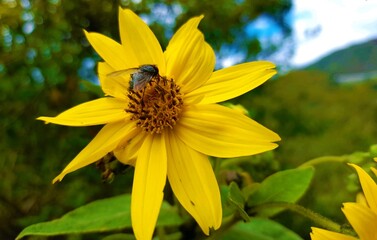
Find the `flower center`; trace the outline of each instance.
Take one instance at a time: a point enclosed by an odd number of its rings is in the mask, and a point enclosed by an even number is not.
[[[183,104],[182,95],[180,92],[180,87],[176,85],[173,79],[168,79],[157,74],[157,75],[152,78],[145,86],[138,90],[134,88],[129,90],[128,94],[129,102],[128,107],[125,111],[132,114],[131,120],[136,120],[138,126],[142,128],[145,132],[156,133],[160,133],[167,127],[172,129],[178,120]]]

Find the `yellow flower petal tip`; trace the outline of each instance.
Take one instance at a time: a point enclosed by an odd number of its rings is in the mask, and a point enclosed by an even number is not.
[[[128,14],[132,14],[134,16],[138,17],[133,11],[128,8],[122,8],[120,5],[119,8],[118,7],[120,13]]]
[[[357,239],[351,236],[346,235],[318,228],[312,227],[312,231],[310,234],[311,240],[357,240]]]
[[[200,22],[204,17],[204,16],[202,13],[201,15],[194,17],[193,17],[188,21],[191,21],[198,22],[196,26],[197,27]]]
[[[67,169],[64,169],[61,173],[52,180],[52,184],[54,184],[58,182],[61,182],[67,173],[70,173],[65,171]]]
[[[35,119],[37,120],[44,121],[44,124],[48,124],[51,122],[48,121],[49,117],[39,117]]]
[[[89,38],[90,32],[86,31],[88,30],[82,29],[85,36],[88,41],[89,41]]]
[[[58,182],[61,182],[63,178],[64,177],[57,176],[59,177],[55,177],[52,181],[52,184],[54,184]]]

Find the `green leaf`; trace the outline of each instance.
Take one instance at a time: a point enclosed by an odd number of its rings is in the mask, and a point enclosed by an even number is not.
[[[239,188],[237,184],[235,182],[231,182],[229,186],[228,200],[231,204],[231,205],[235,207],[240,215],[245,221],[249,221],[250,220],[248,215],[245,211],[244,209],[245,205],[245,199],[242,192]]]
[[[117,233],[118,234],[113,234],[105,237],[101,239],[104,240],[134,240],[136,239],[134,235],[133,234]]]
[[[87,91],[94,94],[94,95],[98,97],[102,97],[104,94],[100,86],[90,81],[86,80],[81,80],[80,83],[83,88]]]
[[[248,222],[240,222],[235,225],[228,231],[223,235],[221,237],[222,240],[251,240],[249,239],[256,240],[302,240],[302,238],[292,231],[288,229],[276,222],[268,219],[260,218],[253,218]]]
[[[229,188],[228,199],[229,199],[236,204],[243,207],[245,203],[245,200],[243,194],[239,188],[236,182],[231,182],[229,186]]]
[[[130,212],[131,195],[127,194],[114,197],[95,201],[74,210],[66,214],[61,218],[47,222],[38,223],[27,227],[18,235],[16,239],[20,239],[25,236],[32,235],[37,235],[50,236],[66,234],[75,234],[99,232],[113,231],[132,227],[131,223]],[[157,226],[174,226],[179,225],[183,222],[173,207],[167,203],[163,202],[157,224]]]
[[[312,179],[315,170],[311,167],[305,168],[300,168],[282,171],[274,174],[265,179],[259,186],[257,190],[250,195],[248,199],[248,207],[256,207],[257,214],[260,216],[271,216],[283,210],[283,208],[262,208],[258,209],[258,205],[269,203],[277,203],[281,202],[294,203],[300,199],[304,194],[309,186]]]
[[[228,217],[232,215],[235,211],[234,207],[230,205],[230,202],[228,201],[229,191],[229,186],[225,185],[220,185],[221,202],[222,204],[223,213],[223,217]]]

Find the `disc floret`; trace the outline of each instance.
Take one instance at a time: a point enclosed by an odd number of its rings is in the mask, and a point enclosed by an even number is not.
[[[129,102],[128,107],[125,111],[132,114],[131,120],[135,120],[137,125],[142,128],[145,132],[154,133],[161,133],[166,128],[172,129],[178,120],[183,104],[182,95],[180,92],[180,87],[176,85],[173,79],[169,79],[158,75],[151,79],[145,87],[139,90],[130,89],[128,93]]]

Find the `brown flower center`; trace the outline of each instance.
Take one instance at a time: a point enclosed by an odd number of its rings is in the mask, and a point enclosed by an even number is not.
[[[168,79],[157,74],[142,88],[138,90],[134,89],[130,89],[128,94],[129,102],[128,107],[125,111],[132,114],[131,120],[136,120],[138,126],[142,128],[145,132],[156,133],[160,133],[167,127],[172,129],[178,120],[183,104],[182,95],[180,92],[180,87],[176,85],[173,79]]]

